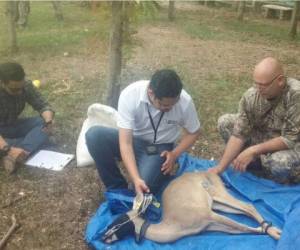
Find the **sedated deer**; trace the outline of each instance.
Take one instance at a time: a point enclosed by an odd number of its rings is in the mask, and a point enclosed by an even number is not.
[[[131,210],[117,218],[108,228],[101,239],[106,243],[111,243],[121,239],[125,236],[130,234],[135,235],[138,242],[144,237],[150,240],[161,243],[171,242],[188,235],[198,234],[202,231],[220,231],[232,234],[247,233],[266,233],[277,240],[280,238],[281,230],[275,227],[270,223],[266,222],[254,207],[250,204],[245,203],[231,196],[226,190],[223,183],[218,175],[206,172],[196,172],[192,173],[186,173],[172,181],[165,189],[162,196],[163,212],[161,223],[155,224],[150,224],[141,217],[139,211],[135,209]],[[215,212],[218,211],[246,215],[256,220],[261,225],[255,228],[237,222]]]

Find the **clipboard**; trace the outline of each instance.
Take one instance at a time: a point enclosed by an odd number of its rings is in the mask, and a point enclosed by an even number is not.
[[[32,167],[42,168],[56,171],[60,171],[66,166],[67,166],[74,157],[74,155],[73,154],[69,154],[61,153],[53,151],[45,150],[40,150],[34,155],[28,159],[25,163],[25,165]]]

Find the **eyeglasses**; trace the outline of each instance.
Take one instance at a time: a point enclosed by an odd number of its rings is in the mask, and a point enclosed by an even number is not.
[[[254,82],[254,85],[261,88],[266,89],[272,86],[272,85],[276,79],[280,76],[282,75],[280,74],[279,74],[270,81],[266,83],[262,83]]]

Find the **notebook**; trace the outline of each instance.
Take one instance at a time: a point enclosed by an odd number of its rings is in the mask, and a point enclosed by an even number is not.
[[[33,167],[42,168],[51,170],[58,171],[62,170],[65,166],[67,166],[74,157],[74,155],[72,154],[68,154],[62,153],[46,150],[40,150],[34,155],[28,159],[25,163],[25,165]]]

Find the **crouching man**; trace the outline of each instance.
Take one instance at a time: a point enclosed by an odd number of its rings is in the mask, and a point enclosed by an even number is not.
[[[119,99],[118,108],[119,117],[118,124],[119,130],[115,129],[97,126],[90,128],[86,134],[86,138],[88,149],[96,163],[99,174],[107,189],[116,188],[127,188],[127,183],[122,175],[116,163],[116,159],[122,159],[134,185],[136,193],[140,193],[149,192],[156,193],[167,180],[174,167],[176,159],[186,150],[195,143],[199,135],[200,128],[200,124],[194,104],[191,97],[186,91],[182,90],[182,83],[178,75],[172,70],[163,69],[156,72],[152,77],[150,81],[141,81],[135,82],[126,87],[122,92]],[[182,132],[181,129],[183,129],[181,140],[176,146],[175,143]]]

